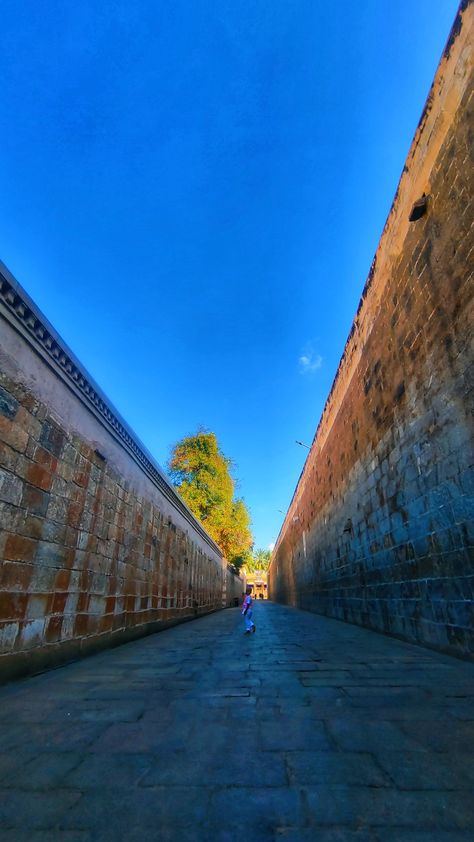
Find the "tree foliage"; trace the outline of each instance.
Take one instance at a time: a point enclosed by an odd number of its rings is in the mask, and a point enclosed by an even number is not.
[[[199,430],[196,434],[185,437],[174,446],[168,465],[169,473],[173,483],[193,513],[220,547],[228,561],[238,570],[244,563],[253,544],[253,539],[249,512],[243,500],[235,497],[235,482],[232,474],[233,462],[223,454],[218,444],[216,434],[203,430]]]
[[[270,550],[258,549],[253,553],[249,557],[244,564],[249,573],[253,573],[257,571],[266,571],[270,565],[271,555]]]

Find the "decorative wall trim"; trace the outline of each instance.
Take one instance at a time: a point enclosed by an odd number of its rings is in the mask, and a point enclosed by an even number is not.
[[[194,516],[163,473],[157,463],[76,357],[3,263],[0,260],[0,314],[22,337],[64,383],[101,424],[127,452],[152,482],[174,507],[213,550],[222,556],[221,550]]]

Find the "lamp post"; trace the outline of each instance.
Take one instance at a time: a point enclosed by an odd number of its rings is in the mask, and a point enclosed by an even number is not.
[[[295,440],[295,443],[308,449],[309,450],[311,450],[311,446],[309,446],[306,444],[298,440]]]

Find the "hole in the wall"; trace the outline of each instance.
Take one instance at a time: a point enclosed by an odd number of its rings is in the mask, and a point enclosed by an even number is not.
[[[412,222],[416,221],[426,214],[428,202],[428,198],[424,192],[422,197],[415,202],[413,206],[409,217],[409,221]]]
[[[343,533],[353,534],[353,526],[351,518],[348,518],[343,529]]]

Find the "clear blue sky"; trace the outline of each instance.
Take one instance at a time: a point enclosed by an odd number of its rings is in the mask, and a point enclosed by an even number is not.
[[[0,255],[161,464],[166,462],[173,442],[202,424],[215,431],[223,449],[237,464],[239,492],[250,506],[257,546],[269,546],[278,533],[307,453],[294,440],[311,441],[335,373],[420,114],[457,9],[457,0],[139,0],[3,0],[0,72],[2,127],[0,146]]]

